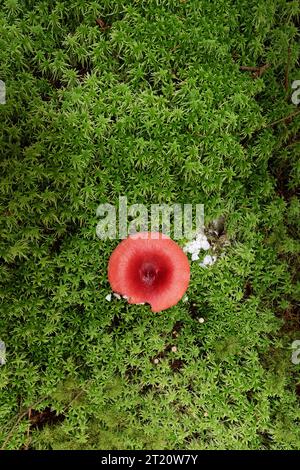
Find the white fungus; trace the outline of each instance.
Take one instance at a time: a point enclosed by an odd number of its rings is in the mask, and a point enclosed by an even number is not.
[[[113,294],[109,294],[104,298],[108,301],[111,301],[112,295]]]
[[[199,263],[201,267],[206,267],[210,265],[213,265],[215,262],[217,258],[215,257],[217,256],[206,255],[201,263]]]
[[[199,254],[201,250],[205,250],[206,251],[210,249],[211,248],[210,244],[207,239],[206,235],[201,232],[196,235],[196,236],[195,240],[193,240],[187,243],[183,248],[184,252],[190,253],[192,261],[195,261],[199,259]]]
[[[203,250],[208,250],[210,247],[210,245],[207,239],[203,240],[201,247]]]
[[[121,299],[121,296],[119,294],[115,293],[112,294],[119,300]]]

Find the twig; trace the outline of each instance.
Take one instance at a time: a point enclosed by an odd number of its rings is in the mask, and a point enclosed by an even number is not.
[[[240,66],[240,70],[243,71],[248,71],[253,72],[253,78],[257,78],[261,77],[266,70],[272,65],[269,64],[265,64],[259,67],[255,66]]]
[[[105,21],[100,18],[99,18],[95,20],[97,21],[96,22],[99,26],[102,31],[104,31],[110,28],[110,26],[105,23]]]
[[[240,66],[240,68],[239,66],[240,70],[244,71],[248,71],[257,72],[259,69],[259,67],[253,66]]]
[[[28,411],[28,421],[29,419],[27,430],[26,436],[27,435],[26,443],[24,447],[24,450],[28,450],[29,445],[30,441],[30,428],[31,424],[30,424],[32,408],[30,407]]]
[[[288,47],[288,55],[286,67],[285,72],[285,88],[286,92],[288,92],[289,84],[289,73],[290,65],[291,53],[291,49],[292,48]]]
[[[271,126],[275,125],[280,122],[285,121],[294,117],[300,113],[300,110],[299,110],[295,112],[294,112],[289,115],[275,121],[271,123],[265,125],[264,127],[273,127]]]
[[[76,401],[84,392],[85,394],[85,390],[80,390],[75,396],[66,406],[63,410],[63,413],[67,412],[71,406],[74,401]]]
[[[29,407],[23,412],[19,414],[15,422],[9,432],[0,450],[1,451],[5,449],[12,435],[14,430],[22,420],[24,417],[28,416],[29,421],[30,420],[32,411],[35,407],[43,401],[47,399],[49,397],[43,397],[37,401]],[[86,390],[80,390],[64,409],[64,413],[65,412],[69,409],[73,402],[77,400],[85,391]],[[25,450],[27,450],[29,445],[30,435],[30,428],[31,424],[29,423],[27,430],[27,442],[25,446]]]
[[[271,65],[270,64],[266,64],[262,66],[261,66],[257,72],[257,77],[261,77],[264,72],[269,68],[270,68]]]
[[[12,427],[7,436],[0,450],[4,450],[8,443],[12,435],[14,430],[22,420],[25,416],[27,416],[31,410],[47,398],[48,397],[44,397],[40,399],[19,415],[15,423]]]

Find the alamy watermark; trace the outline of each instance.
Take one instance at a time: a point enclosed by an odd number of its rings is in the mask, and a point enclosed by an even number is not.
[[[97,217],[102,217],[96,227],[96,234],[101,239],[124,239],[131,235],[140,232],[150,232],[155,233],[160,232],[176,240],[182,239],[191,240],[199,233],[204,231],[204,204],[181,204],[177,203],[171,204],[152,204],[149,209],[143,204],[133,204],[128,206],[126,196],[120,196],[118,207],[108,203],[104,203],[99,205],[96,212]]]
[[[5,365],[6,361],[6,347],[4,341],[0,340],[0,366]]]
[[[291,100],[293,104],[298,105],[300,102],[300,80],[294,80],[291,86],[295,91],[292,93]]]
[[[296,365],[300,364],[300,340],[294,340],[292,344],[292,355],[291,359],[292,363]]]
[[[6,104],[6,88],[5,84],[1,79],[0,81],[0,104]]]

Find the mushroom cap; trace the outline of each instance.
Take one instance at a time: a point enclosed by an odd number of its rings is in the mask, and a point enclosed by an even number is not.
[[[128,302],[133,304],[144,303],[150,303],[153,312],[159,312],[177,304],[187,290],[190,278],[190,268],[188,258],[178,244],[167,236],[159,232],[140,232],[129,236],[119,244],[111,255],[108,265],[108,277],[112,290],[128,298]]]

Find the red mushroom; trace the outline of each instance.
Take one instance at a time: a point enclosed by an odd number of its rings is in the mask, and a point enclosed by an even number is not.
[[[129,303],[150,303],[153,312],[159,312],[177,304],[184,294],[187,289],[190,278],[190,267],[187,257],[181,248],[172,240],[167,236],[158,232],[141,232],[130,236],[119,244],[111,255],[108,266],[108,278],[113,291],[127,297]]]

